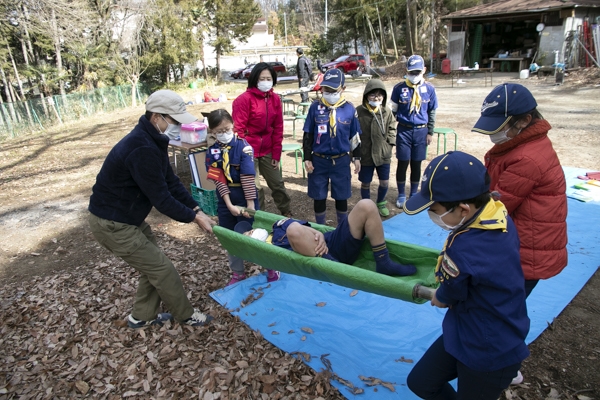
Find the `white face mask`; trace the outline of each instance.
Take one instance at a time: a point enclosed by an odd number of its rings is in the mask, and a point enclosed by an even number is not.
[[[452,226],[446,224],[442,219],[445,216],[452,212],[455,209],[451,209],[444,213],[440,215],[439,215],[434,212],[430,210],[428,210],[428,214],[433,223],[437,225],[443,229],[451,231],[462,225],[466,217],[463,217],[459,223],[459,224]]]
[[[368,102],[370,106],[376,108],[374,107],[378,107],[381,106],[382,102],[383,101],[368,101]]]
[[[407,79],[413,84],[417,84],[421,82],[422,78],[422,74],[418,75],[409,75],[411,74],[407,75]]]
[[[180,126],[178,125],[170,124],[161,114],[161,118],[167,123],[167,127],[164,132],[161,132],[157,124],[156,128],[159,132],[169,137],[170,140],[178,140],[180,137]]]
[[[511,139],[507,136],[508,130],[509,132],[510,128],[503,130],[489,136],[492,143],[497,144],[505,143],[506,142]]]
[[[333,105],[339,101],[341,97],[341,92],[330,93],[328,92],[323,92],[323,98],[331,105]]]
[[[268,92],[273,86],[273,81],[271,80],[267,80],[263,81],[259,81],[257,84],[257,88],[261,91],[264,92]]]
[[[224,133],[220,133],[216,135],[216,138],[220,143],[227,144],[232,140],[234,135],[232,130],[229,131]]]

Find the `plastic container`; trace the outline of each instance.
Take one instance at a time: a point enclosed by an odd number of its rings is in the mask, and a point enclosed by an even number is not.
[[[218,202],[216,192],[216,190],[211,190],[197,187],[193,184],[190,185],[191,190],[191,194],[195,201],[197,202],[204,213],[210,216],[217,216],[217,208]]]
[[[181,141],[187,143],[192,144],[196,144],[201,143],[206,141],[207,133],[207,127],[204,123],[197,121],[187,124],[182,124],[180,133],[181,137]]]
[[[529,77],[529,69],[524,69],[520,71],[519,79],[528,79]]]
[[[443,60],[442,61],[441,65],[442,73],[445,74],[450,74],[451,72],[451,60],[447,58]]]

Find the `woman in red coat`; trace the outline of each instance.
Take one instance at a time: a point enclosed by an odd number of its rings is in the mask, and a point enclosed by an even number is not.
[[[245,93],[236,98],[232,105],[232,114],[234,121],[234,128],[240,138],[244,138],[253,148],[256,177],[255,181],[259,194],[259,205],[261,210],[265,210],[265,195],[259,179],[259,173],[263,176],[272,193],[273,201],[282,215],[290,216],[290,199],[279,171],[279,165],[282,151],[283,131],[283,122],[282,103],[280,97],[271,89],[277,84],[277,74],[268,63],[261,62],[254,67],[248,79],[248,87]]]
[[[472,130],[489,136],[494,145],[485,156],[485,164],[491,178],[490,190],[497,194],[515,223],[520,239],[521,251],[521,262],[524,273],[526,293],[527,297],[540,279],[547,279],[560,273],[567,264],[567,230],[566,223],[567,211],[566,184],[564,174],[557,155],[548,136],[551,126],[536,109],[537,103],[528,89],[520,84],[504,84],[496,87],[483,102],[481,116]]]

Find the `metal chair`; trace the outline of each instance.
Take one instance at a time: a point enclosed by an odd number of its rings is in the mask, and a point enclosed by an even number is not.
[[[282,144],[282,152],[289,152],[294,151],[295,163],[295,173],[298,174],[298,160],[301,164],[302,174],[305,179],[305,173],[303,159],[303,153],[301,144],[291,143],[293,144]],[[280,174],[282,174],[282,164],[280,161]]]
[[[456,132],[451,128],[445,128],[442,127],[438,128],[434,128],[434,133],[438,135],[437,138],[437,153],[435,154],[439,155],[440,140],[440,136],[444,135],[443,136],[443,143],[444,155],[446,152],[446,147],[447,135],[454,135],[454,151],[458,150],[457,149],[457,145],[458,141]]]

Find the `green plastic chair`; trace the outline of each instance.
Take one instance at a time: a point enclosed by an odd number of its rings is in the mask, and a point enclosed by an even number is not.
[[[441,127],[439,128],[434,128],[434,133],[438,135],[437,138],[437,153],[435,154],[439,155],[440,145],[440,136],[444,135],[443,136],[443,146],[444,154],[446,153],[447,143],[447,135],[454,135],[454,151],[456,151],[458,142],[457,135],[455,131],[451,128],[445,128]]]
[[[305,179],[305,173],[303,160],[303,156],[302,145],[293,143],[294,144],[282,144],[282,152],[289,152],[294,151],[295,163],[295,173],[298,174],[298,160],[301,164],[302,174]],[[280,167],[280,174],[282,174],[282,165],[281,161],[279,165]]]
[[[293,117],[293,139],[295,139],[296,123],[297,120],[301,120],[304,124],[305,119],[306,120],[308,109],[309,108],[311,103],[309,102],[303,102],[299,103],[295,113]]]

